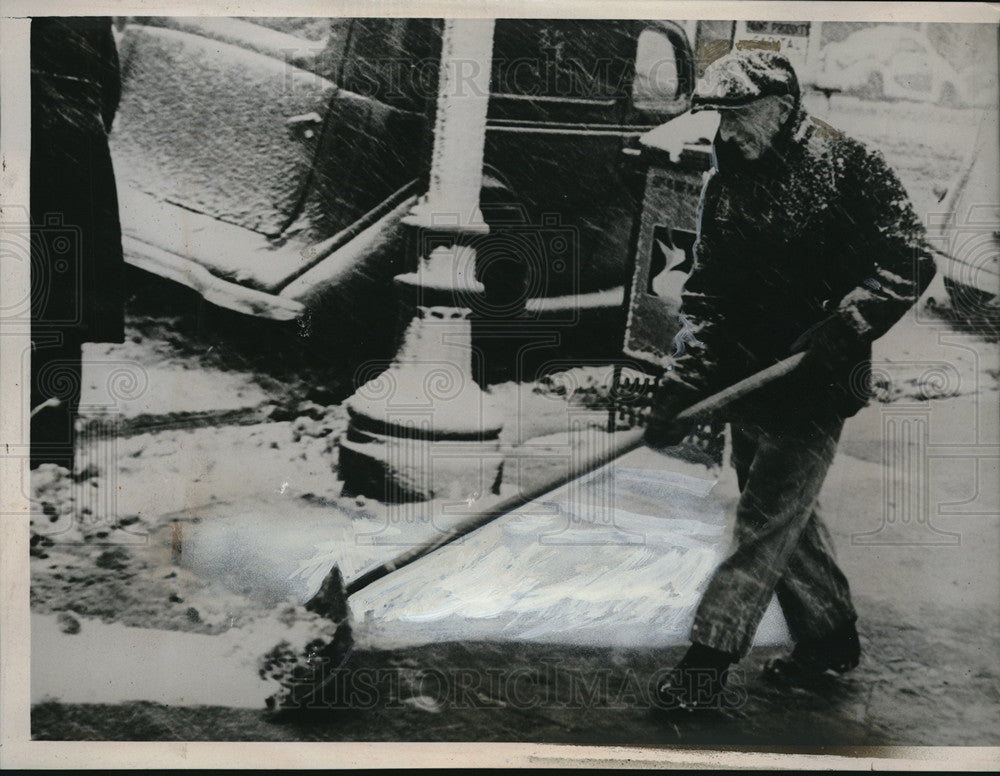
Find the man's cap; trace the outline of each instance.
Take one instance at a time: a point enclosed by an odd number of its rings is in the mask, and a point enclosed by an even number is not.
[[[775,51],[750,49],[733,51],[710,64],[697,84],[692,97],[692,112],[703,110],[741,108],[762,97],[788,95],[798,99],[799,85],[793,68],[787,57]]]

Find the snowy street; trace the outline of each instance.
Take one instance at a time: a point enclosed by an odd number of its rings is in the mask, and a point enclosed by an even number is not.
[[[738,487],[730,467],[715,472],[641,448],[359,591],[350,601],[358,643],[353,665],[372,674],[375,702],[345,719],[278,726],[262,714],[267,687],[257,671],[259,657],[282,638],[300,647],[325,626],[301,607],[335,563],[348,581],[434,535],[489,502],[388,505],[341,492],[336,443],[347,430],[346,400],[355,376],[298,348],[293,335],[209,312],[187,290],[164,290],[132,269],[124,345],[87,345],[84,352],[82,470],[74,480],[50,466],[32,481],[32,693],[34,733],[39,737],[289,740],[506,740],[620,743],[991,745],[1000,744],[1000,566],[1000,448],[1000,361],[995,332],[974,331],[951,315],[941,277],[874,351],[877,399],[848,422],[821,500],[859,610],[863,657],[859,670],[816,689],[783,694],[757,678],[764,660],[788,648],[788,633],[774,601],[757,634],[756,649],[740,667],[745,697],[719,721],[664,728],[648,718],[642,706],[651,677],[681,656],[693,612],[708,576],[727,550]],[[484,386],[503,412],[504,496],[559,475],[582,453],[612,444],[599,401],[612,371],[595,366],[567,368],[565,393],[513,381]],[[935,187],[954,177],[977,130],[977,111],[810,95],[806,106],[836,127],[884,149],[923,217],[939,208]]]

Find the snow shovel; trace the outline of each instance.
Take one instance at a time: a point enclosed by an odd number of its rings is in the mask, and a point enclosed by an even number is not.
[[[383,564],[372,569],[345,585],[339,567],[334,565],[315,596],[305,604],[306,608],[339,622],[333,639],[304,657],[307,668],[295,670],[288,679],[281,682],[282,689],[266,701],[268,709],[283,711],[329,707],[323,700],[324,690],[344,668],[353,648],[353,638],[350,626],[348,597],[392,573],[457,540],[574,479],[581,477],[642,446],[644,429],[640,428],[618,433],[619,438],[610,450],[602,451],[576,464],[567,476],[562,476],[527,491],[502,499],[482,512],[444,532],[433,541],[408,550]],[[731,403],[793,371],[803,359],[804,353],[797,353],[722,390],[680,412],[675,419],[681,421],[696,420]]]

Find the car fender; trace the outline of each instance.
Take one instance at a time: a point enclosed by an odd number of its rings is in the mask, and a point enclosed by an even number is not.
[[[401,191],[413,192],[404,197],[393,197],[399,202],[359,232],[327,251],[325,256],[302,274],[290,280],[280,291],[279,298],[298,304],[307,309],[324,309],[339,319],[349,320],[352,315],[371,320],[373,311],[385,311],[393,306],[385,304],[386,292],[394,276],[412,269],[414,257],[407,255],[407,236],[403,218],[410,213],[419,199],[415,181]],[[525,223],[528,214],[497,170],[484,170],[483,183],[480,200],[485,219],[495,227],[508,223]],[[385,315],[375,315],[389,326],[395,319],[395,312]],[[322,255],[322,244],[315,249]]]

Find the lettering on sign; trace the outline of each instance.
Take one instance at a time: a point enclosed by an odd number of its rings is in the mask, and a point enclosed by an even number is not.
[[[736,43],[736,49],[741,50],[765,50],[780,51],[781,45],[779,40],[741,40]]]
[[[748,32],[759,34],[780,35],[794,37],[808,37],[810,29],[810,22],[792,22],[749,20],[746,23],[746,28]]]

